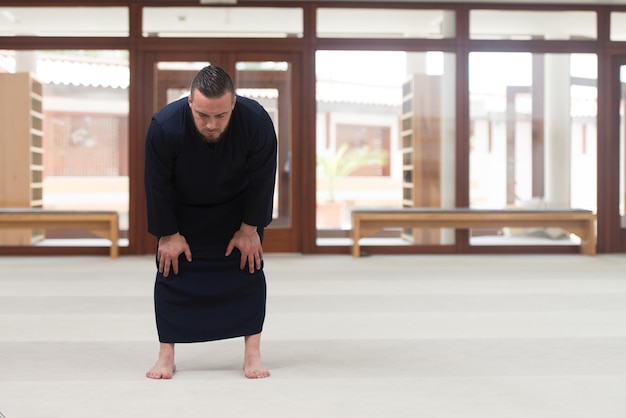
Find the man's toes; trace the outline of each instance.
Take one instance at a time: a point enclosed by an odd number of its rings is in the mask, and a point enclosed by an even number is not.
[[[264,370],[253,370],[251,371],[246,371],[245,373],[246,377],[253,379],[269,377],[270,373],[268,371]]]
[[[148,378],[155,379],[168,379],[172,378],[172,374],[162,372],[158,371],[152,371],[152,370],[148,372],[147,371],[146,375]]]

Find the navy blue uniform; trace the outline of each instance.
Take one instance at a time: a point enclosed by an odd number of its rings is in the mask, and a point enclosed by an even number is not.
[[[254,100],[238,96],[225,134],[217,143],[211,144],[205,141],[196,129],[187,97],[171,103],[153,116],[146,138],[145,184],[147,201],[148,231],[157,237],[166,236],[178,232],[186,238],[192,253],[192,263],[187,262],[184,255],[179,256],[179,274],[166,277],[157,272],[155,287],[155,310],[160,342],[170,343],[207,341],[255,334],[261,332],[265,315],[266,284],[263,269],[250,274],[247,268],[240,270],[240,253],[236,248],[229,257],[224,256],[229,241],[243,223],[255,226],[262,240],[264,228],[271,222],[276,168],[277,139],[272,121],[266,111]]]

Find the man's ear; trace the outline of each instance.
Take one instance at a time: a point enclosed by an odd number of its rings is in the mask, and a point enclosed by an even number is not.
[[[231,110],[233,110],[236,102],[236,95],[233,95],[233,98],[231,106]]]
[[[188,97],[188,103],[191,108],[192,102],[192,98],[190,94]]]

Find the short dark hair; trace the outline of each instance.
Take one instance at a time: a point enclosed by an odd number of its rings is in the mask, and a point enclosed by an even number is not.
[[[192,82],[190,90],[191,94],[197,89],[203,96],[210,98],[218,98],[227,93],[231,93],[234,97],[235,91],[233,81],[229,74],[222,68],[214,65],[210,65],[203,68],[197,73]]]

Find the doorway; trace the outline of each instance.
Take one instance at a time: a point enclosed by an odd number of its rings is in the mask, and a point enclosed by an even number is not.
[[[302,198],[297,195],[299,189],[295,186],[301,177],[298,164],[293,164],[300,152],[299,145],[293,138],[299,130],[298,86],[294,81],[301,68],[297,54],[285,54],[273,55],[237,53],[193,54],[175,55],[163,53],[147,54],[144,64],[144,73],[146,77],[143,94],[145,119],[169,103],[189,94],[189,87],[194,76],[198,70],[207,65],[214,64],[223,67],[232,77],[238,95],[256,100],[266,109],[273,121],[278,140],[277,172],[276,177],[272,224],[265,230],[264,250],[268,252],[301,252],[300,228],[303,223],[297,216],[302,213],[300,209]],[[186,57],[194,57],[186,61]]]

